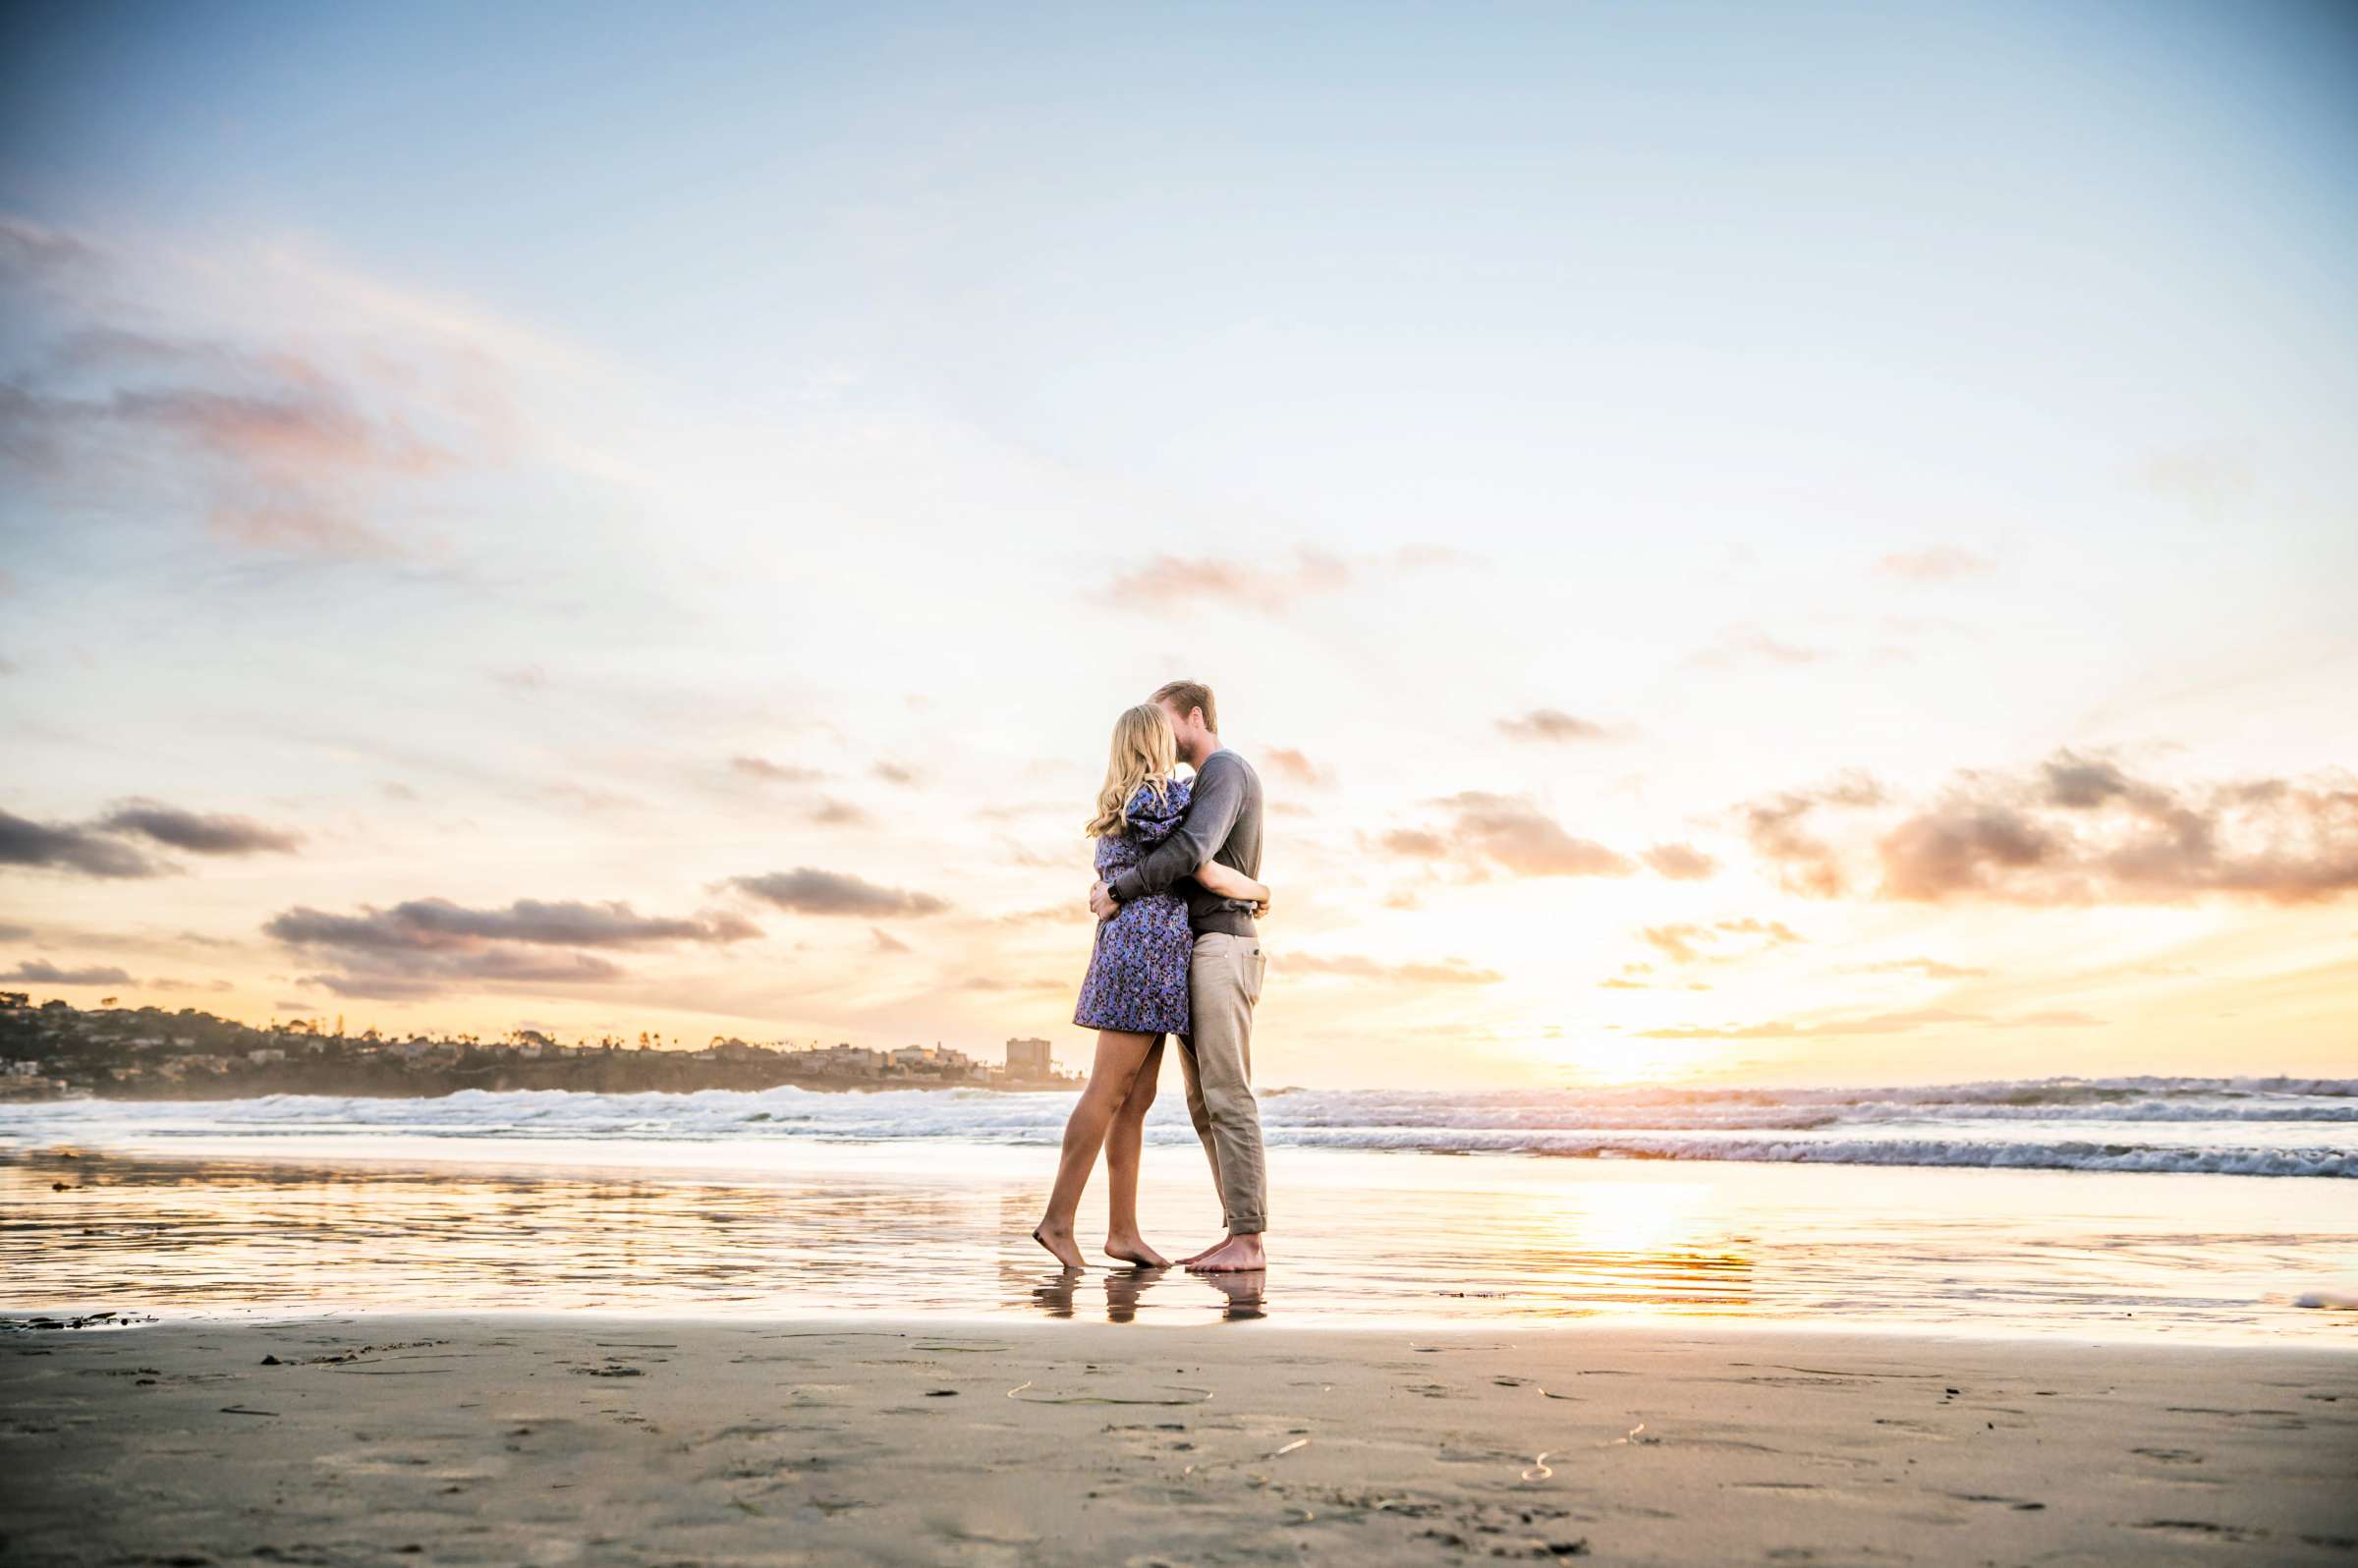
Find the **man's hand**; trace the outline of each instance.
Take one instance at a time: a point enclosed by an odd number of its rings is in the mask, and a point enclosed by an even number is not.
[[[1117,913],[1119,906],[1104,881],[1099,880],[1092,883],[1089,894],[1089,906],[1093,914],[1101,921],[1110,919]]]
[[[1252,914],[1256,920],[1263,920],[1267,917],[1271,901],[1265,898],[1255,903],[1252,909]]]

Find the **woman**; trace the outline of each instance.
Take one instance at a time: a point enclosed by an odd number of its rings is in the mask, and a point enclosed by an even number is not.
[[[1126,901],[1112,918],[1099,924],[1074,1023],[1099,1031],[1093,1068],[1065,1131],[1060,1161],[1045,1215],[1032,1235],[1069,1269],[1085,1266],[1074,1237],[1077,1204],[1101,1147],[1106,1156],[1111,1194],[1106,1255],[1122,1261],[1159,1268],[1169,1263],[1139,1235],[1136,1203],[1144,1119],[1153,1100],[1165,1035],[1189,1031],[1189,963],[1193,942],[1185,900],[1176,890]],[[1114,728],[1106,776],[1087,834],[1098,840],[1094,863],[1101,878],[1136,863],[1176,828],[1188,806],[1190,785],[1172,776],[1177,764],[1176,742],[1168,715],[1158,704],[1146,703],[1123,712]],[[1214,861],[1195,872],[1197,882],[1214,894],[1266,905],[1268,888]]]

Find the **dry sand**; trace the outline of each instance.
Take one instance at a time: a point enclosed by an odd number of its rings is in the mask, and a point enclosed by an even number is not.
[[[0,1559],[13,1563],[1007,1563],[1451,1562],[1497,1557],[1611,1563],[2358,1563],[2358,1355],[2341,1352],[1645,1327],[1431,1333],[1051,1323],[816,1323],[469,1316],[22,1333],[0,1342]]]

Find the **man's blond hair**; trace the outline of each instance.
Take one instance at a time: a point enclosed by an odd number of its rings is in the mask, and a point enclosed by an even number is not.
[[[1169,703],[1182,719],[1192,710],[1201,708],[1206,729],[1217,734],[1218,729],[1213,693],[1208,686],[1195,681],[1181,680],[1167,683],[1155,691],[1152,700],[1158,703]]]

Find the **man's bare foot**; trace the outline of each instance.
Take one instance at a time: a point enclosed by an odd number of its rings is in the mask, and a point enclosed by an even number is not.
[[[1144,1267],[1164,1268],[1170,1266],[1170,1260],[1151,1248],[1139,1236],[1133,1234],[1125,1236],[1108,1236],[1103,1249],[1107,1256],[1120,1261],[1136,1264]]]
[[[1265,1292],[1266,1270],[1249,1270],[1207,1272],[1202,1276],[1207,1284],[1221,1292],[1227,1298],[1223,1316],[1232,1321],[1265,1317]]]
[[[1187,1265],[1192,1272],[1232,1272],[1264,1269],[1266,1261],[1262,1236],[1258,1232],[1241,1235],[1233,1235],[1216,1247],[1199,1256]]]
[[[1085,1259],[1075,1243],[1070,1226],[1052,1231],[1044,1221],[1031,1233],[1033,1238],[1055,1257],[1065,1268],[1081,1271],[1086,1265]]]

